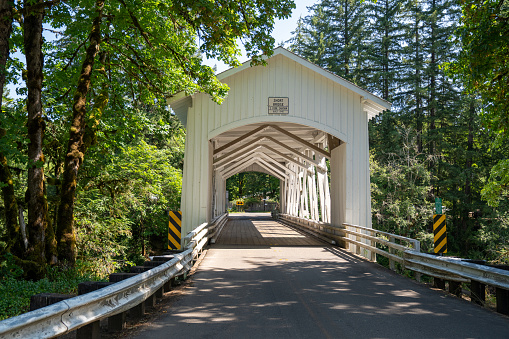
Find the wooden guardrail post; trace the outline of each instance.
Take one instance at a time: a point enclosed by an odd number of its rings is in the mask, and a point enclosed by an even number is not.
[[[122,312],[118,314],[110,317],[108,317],[108,330],[110,331],[117,332],[125,329],[126,325],[126,312]],[[109,275],[109,282],[118,282],[129,278],[138,274],[139,273],[113,273]]]
[[[507,290],[497,287],[496,290],[496,306],[497,312],[505,315],[509,315],[509,290]]]
[[[445,290],[445,280],[438,278],[434,277],[433,280],[433,286],[440,289]]]
[[[480,305],[484,305],[485,299],[485,284],[479,282],[474,280],[471,280],[470,284],[471,296],[471,302]]]
[[[76,330],[76,339],[98,339],[101,337],[100,328],[100,321],[98,320],[82,327]],[[83,282],[78,284],[78,295],[83,295],[87,293],[95,291],[104,287],[106,287],[112,284],[111,282],[106,282],[89,281]]]
[[[121,331],[126,328],[126,323],[127,325],[126,318],[126,312],[122,312],[118,314],[108,317],[108,330],[113,332],[117,332]]]
[[[146,311],[146,307],[144,302],[142,302],[137,305],[129,310],[129,313],[131,317],[135,319],[139,319],[143,317],[145,315]]]
[[[147,308],[153,308],[156,304],[156,300],[155,293],[151,295],[144,301],[146,309]]]
[[[61,301],[67,299],[74,297],[75,295],[62,294],[54,293],[39,293],[41,294],[32,295],[30,299],[30,311],[31,311],[48,306]]]
[[[449,287],[448,289],[449,293],[453,294],[459,297],[461,297],[462,291],[461,283],[459,282],[453,281],[449,281]]]

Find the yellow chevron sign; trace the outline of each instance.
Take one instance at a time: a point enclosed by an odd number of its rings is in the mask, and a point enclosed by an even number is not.
[[[168,240],[168,249],[175,250],[179,250],[181,247],[181,229],[182,211],[170,211],[169,214]]]
[[[236,204],[237,206],[241,206],[244,205],[244,202],[242,201],[237,201]]]
[[[434,245],[434,253],[447,253],[447,244],[446,221],[446,214],[437,214],[433,216]]]

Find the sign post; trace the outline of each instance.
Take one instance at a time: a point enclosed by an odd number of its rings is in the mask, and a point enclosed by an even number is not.
[[[168,238],[168,249],[173,250],[180,250],[181,246],[181,229],[182,211],[170,211],[169,214]]]
[[[433,215],[433,221],[434,243],[434,252],[441,255],[444,253],[447,253],[447,244],[446,221],[446,215],[442,213],[442,198],[435,198],[435,213],[437,213]]]

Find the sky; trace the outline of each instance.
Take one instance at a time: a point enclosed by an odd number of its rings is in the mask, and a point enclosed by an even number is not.
[[[294,0],[296,7],[292,12],[292,14],[290,18],[283,20],[276,20],[274,28],[272,35],[275,39],[276,45],[279,45],[279,43],[289,40],[291,37],[291,32],[294,31],[297,26],[297,22],[300,17],[305,17],[308,13],[307,7],[311,6],[319,0]],[[204,63],[212,67],[216,66],[217,68],[216,73],[220,73],[229,68],[228,66],[221,62],[217,60],[213,59],[207,59]],[[242,50],[243,54],[239,61],[242,63],[248,60],[244,50]]]

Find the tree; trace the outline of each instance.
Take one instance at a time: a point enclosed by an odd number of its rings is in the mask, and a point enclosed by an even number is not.
[[[354,0],[323,0],[320,5],[323,6],[325,15],[330,21],[329,42],[330,50],[329,52],[328,69],[334,73],[360,85],[362,84],[362,78],[358,71],[362,72],[362,65],[365,54],[365,50],[359,48],[364,45],[366,31],[365,30],[366,23],[365,9],[365,5],[362,1]]]
[[[300,18],[298,21],[296,30],[292,32],[293,36],[288,42],[290,43],[289,50],[305,58],[309,61],[319,66],[327,69],[330,65],[328,63],[328,56],[330,52],[330,43],[329,28],[330,20],[325,14],[321,5],[322,4],[315,4],[314,6],[307,8],[314,11],[313,15],[305,17],[304,19]]]
[[[10,53],[9,44],[10,36],[12,31],[13,11],[13,3],[8,0],[0,0],[0,106],[2,117],[0,121],[0,182],[5,209],[5,222],[7,230],[6,239],[8,250],[20,255],[22,251],[19,240],[20,228],[18,221],[18,206],[14,190],[14,182],[9,165],[8,160],[5,154],[8,148],[6,140],[6,136],[8,132],[4,125],[4,110],[3,103],[4,87],[6,83],[6,79],[7,69],[6,64]]]
[[[47,203],[45,198],[44,175],[44,156],[42,152],[42,147],[45,124],[43,119],[42,104],[43,60],[42,47],[43,41],[42,28],[44,9],[41,5],[43,0],[34,1],[24,0],[24,18],[23,25],[24,49],[27,67],[26,77],[27,89],[28,136],[30,141],[28,149],[28,188],[27,192],[28,208],[28,248],[25,255],[26,259],[37,264],[33,268],[31,275],[36,278],[42,277],[46,261],[45,242],[45,234],[47,226]]]
[[[431,247],[429,233],[429,217],[432,213],[432,204],[428,199],[431,189],[430,181],[431,175],[426,162],[430,159],[423,159],[418,149],[416,132],[409,128],[399,128],[401,147],[397,153],[386,153],[379,157],[380,161],[375,159],[372,151],[370,156],[371,184],[373,219],[373,228],[397,234],[419,239],[423,242],[423,250],[428,251]]]
[[[505,0],[494,0],[482,1],[461,0],[462,13],[461,24],[456,34],[462,45],[462,50],[457,61],[451,64],[451,70],[464,80],[465,89],[473,95],[479,95],[482,100],[482,112],[483,123],[496,137],[492,145],[493,149],[501,147],[509,140],[509,110],[507,104],[509,93],[509,46],[506,42],[509,38],[509,2]],[[492,205],[496,206],[500,198],[508,195],[509,177],[509,160],[506,155],[492,168],[490,178],[482,193],[483,197]]]
[[[398,0],[384,0],[375,2],[367,2],[367,17],[370,22],[367,29],[370,33],[367,38],[368,50],[367,54],[369,71],[368,72],[370,81],[366,81],[367,88],[379,95],[384,99],[392,102],[397,94],[397,74],[402,70],[401,59],[402,49],[400,45],[403,37],[404,27],[401,16],[402,1]]]
[[[265,173],[255,172],[243,172],[234,175],[227,179],[226,184],[226,188],[229,193],[230,200],[241,199],[245,197],[254,198],[258,200],[265,199],[267,196],[270,199],[279,200],[279,179]]]
[[[191,92],[198,91],[209,93],[216,102],[221,102],[227,93],[227,86],[219,83],[210,67],[202,65],[198,51],[220,59],[231,65],[238,65],[237,38],[246,37],[245,46],[255,62],[261,62],[260,56],[254,55],[261,49],[264,54],[272,54],[273,39],[269,34],[275,17],[287,17],[294,5],[289,1],[245,1],[241,2],[229,1],[218,6],[206,1],[157,2],[117,0],[113,1],[96,1],[90,40],[77,83],[77,89],[72,106],[73,114],[61,189],[61,197],[57,220],[57,236],[59,243],[59,258],[73,264],[75,256],[73,226],[74,219],[73,212],[79,170],[88,149],[95,139],[94,134],[100,123],[110,96],[113,103],[129,98],[135,92],[132,102],[147,100],[161,100],[181,91]],[[79,16],[80,12],[76,13],[69,12],[59,24],[65,24],[65,36],[72,36],[74,31],[80,31],[80,26],[69,21],[69,17]],[[92,104],[87,104],[90,88],[104,86],[103,92],[98,90]],[[103,79],[93,76],[93,68],[97,57],[102,60],[99,74],[104,75]],[[196,36],[200,37],[201,45],[196,45]],[[132,87],[132,82],[137,83],[137,88]],[[91,132],[87,137],[87,130]]]

